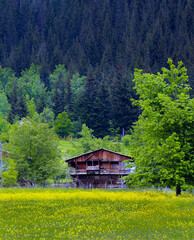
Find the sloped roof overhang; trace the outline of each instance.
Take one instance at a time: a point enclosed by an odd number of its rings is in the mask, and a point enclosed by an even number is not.
[[[91,155],[98,151],[105,151],[116,154],[122,156],[123,156],[129,159],[132,159],[132,157],[124,154],[119,153],[109,150],[108,150],[104,148],[99,148],[101,149],[96,149],[96,150],[85,153],[71,158],[64,160],[67,162],[69,162],[76,159],[77,158],[82,157],[86,155],[90,154],[84,161],[84,162],[91,158],[93,156]],[[102,159],[100,159],[98,160],[102,161]]]

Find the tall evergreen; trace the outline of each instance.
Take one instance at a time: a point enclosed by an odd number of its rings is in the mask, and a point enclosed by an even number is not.
[[[59,75],[56,80],[54,84],[53,94],[52,96],[53,106],[53,110],[55,114],[55,118],[59,113],[62,113],[64,111],[65,107],[65,80],[63,75],[61,74],[63,73],[59,73]]]
[[[18,88],[17,79],[14,79],[13,82],[12,88],[8,95],[7,94],[8,100],[8,101],[11,107],[8,113],[8,121],[11,123],[13,123],[15,115],[17,115],[17,106],[18,92]]]
[[[97,81],[96,79],[93,71],[91,67],[88,73],[88,75],[85,81],[84,90],[82,96],[78,105],[79,109],[78,117],[79,115],[81,119],[83,123],[84,123],[90,128],[94,130],[94,134],[98,131],[97,126],[98,111],[97,100]]]
[[[16,117],[19,120],[27,116],[27,105],[25,96],[24,96],[22,88],[18,86],[18,82],[16,78],[13,82],[12,88],[8,96],[8,101],[10,105],[10,109],[8,113],[8,121],[11,123],[13,123]]]
[[[47,105],[47,95],[46,88],[42,87],[40,91],[40,95],[37,103],[37,111],[40,115],[41,111],[42,113],[44,109]]]
[[[70,114],[72,111],[72,99],[71,84],[71,76],[69,72],[68,71],[67,76],[65,82],[65,109],[68,114]]]
[[[16,106],[16,113],[19,117],[19,119],[21,119],[27,116],[27,106],[26,99],[21,88],[20,88],[17,101]]]
[[[100,76],[101,80],[98,85],[98,87],[96,99],[96,104],[97,108],[96,109],[97,115],[95,120],[95,124],[93,128],[97,130],[93,133],[97,136],[95,137],[103,137],[109,134],[108,128],[109,130],[110,112],[110,107],[109,96],[108,87],[106,83],[106,81],[103,76]]]
[[[129,128],[132,124],[135,116],[136,114],[137,117],[137,113],[135,114],[134,109],[132,105],[131,99],[132,97],[132,89],[130,89],[130,80],[128,76],[125,73],[124,69],[120,66],[119,66],[111,84],[110,89],[110,94],[111,112],[111,116],[114,128],[120,128],[120,133],[123,130],[129,129]]]
[[[41,66],[41,75],[44,75],[45,86],[49,87],[46,76],[50,74],[58,64],[65,64],[68,70],[75,72],[77,71],[82,75],[86,75],[89,67],[91,64],[96,70],[100,65],[105,74],[112,68],[116,69],[118,58],[122,59],[122,65],[133,71],[135,67],[140,67],[151,72],[157,72],[166,61],[169,56],[173,57],[174,61],[182,60],[188,69],[189,74],[193,72],[194,67],[192,63],[193,57],[193,1],[184,0],[170,1],[151,0],[147,1],[137,0],[128,0],[118,1],[114,0],[84,1],[56,1],[44,0],[34,1],[28,0],[22,1],[4,0],[0,2],[0,64],[4,66],[9,66],[19,75],[22,70],[29,67],[32,62]],[[193,84],[193,75],[191,74],[190,80]]]

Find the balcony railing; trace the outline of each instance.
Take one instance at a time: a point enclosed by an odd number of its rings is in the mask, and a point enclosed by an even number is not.
[[[93,171],[99,171],[100,169],[100,167],[98,166],[87,166],[86,170],[88,171],[92,170]]]
[[[122,170],[114,169],[100,169],[99,167],[95,166],[88,166],[87,169],[82,169],[76,170],[73,168],[71,168],[69,173],[72,175],[81,175],[92,173],[93,170],[95,174],[97,170],[98,171],[97,174],[102,174],[100,175],[107,174],[130,174],[128,173],[133,172],[129,169],[120,169]]]

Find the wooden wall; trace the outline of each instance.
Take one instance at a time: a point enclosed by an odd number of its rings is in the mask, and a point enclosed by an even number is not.
[[[87,154],[76,157],[71,159],[70,162],[83,162],[87,159],[100,159],[101,161],[108,162],[110,161],[113,162],[115,161],[116,162],[120,161],[121,162],[130,158],[124,155],[100,149],[100,150],[95,151]]]

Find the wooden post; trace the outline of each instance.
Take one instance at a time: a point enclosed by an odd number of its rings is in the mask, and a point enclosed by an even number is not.
[[[2,155],[2,151],[1,140],[0,143],[0,148],[1,162],[1,188],[3,188],[3,166]]]
[[[68,178],[67,173],[68,175],[68,169],[66,169],[66,185],[68,181]]]

